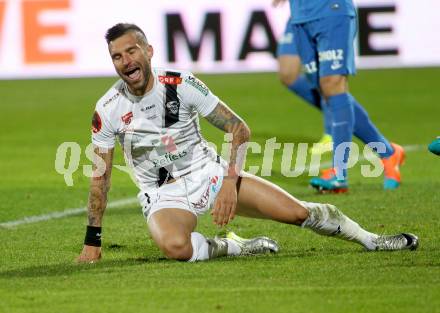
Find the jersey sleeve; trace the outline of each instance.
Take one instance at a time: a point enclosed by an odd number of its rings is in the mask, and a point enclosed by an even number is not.
[[[112,128],[109,120],[104,111],[98,103],[95,109],[92,120],[92,143],[96,146],[109,149],[114,148],[116,139],[116,135]]]
[[[200,114],[205,117],[211,113],[217,105],[219,101],[219,98],[211,92],[209,88],[200,80],[190,73],[184,77],[184,84],[186,92],[186,102],[194,109]]]

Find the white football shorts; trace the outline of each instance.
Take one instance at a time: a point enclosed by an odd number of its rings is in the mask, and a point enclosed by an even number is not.
[[[177,208],[189,211],[197,216],[201,215],[208,211],[212,206],[219,191],[222,185],[223,180],[223,176],[225,172],[226,162],[219,158],[219,162],[213,161],[209,162],[202,168],[187,175],[181,177],[170,183],[165,183],[158,188],[139,192],[138,198],[142,207],[143,214],[147,221],[153,213],[162,209],[169,208]]]

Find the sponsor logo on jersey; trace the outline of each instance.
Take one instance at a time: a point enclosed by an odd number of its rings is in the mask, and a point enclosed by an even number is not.
[[[144,112],[153,108],[157,105],[153,104],[148,106],[147,106],[143,108],[141,108],[141,111]]]
[[[317,65],[315,61],[313,61],[311,62],[306,64],[305,63],[303,67],[305,72],[308,74],[312,74],[317,72]]]
[[[185,79],[185,82],[192,86],[202,93],[205,96],[207,96],[209,92],[209,90],[207,86],[199,80],[196,78],[192,76],[190,76]]]
[[[161,139],[162,144],[165,145],[166,151],[169,152],[173,152],[177,150],[177,147],[172,136],[166,135],[164,136],[162,136]]]
[[[119,97],[120,93],[118,92],[109,99],[105,101],[103,105],[104,107],[108,104],[113,101],[117,98]]]
[[[166,106],[171,113],[173,114],[177,114],[179,110],[179,102],[177,101],[170,101],[166,103]]]
[[[182,83],[182,79],[181,77],[171,76],[159,76],[159,82],[163,84],[173,85],[177,85]]]
[[[94,133],[98,133],[100,131],[102,126],[102,122],[100,117],[97,111],[95,111],[92,120],[92,132]]]
[[[343,64],[340,63],[340,61],[336,60],[331,64],[331,69],[333,70],[337,70],[343,67]]]
[[[341,49],[337,49],[335,50],[331,50],[323,51],[319,52],[319,62],[334,61],[342,61],[344,58],[344,51]]]
[[[157,168],[163,167],[172,163],[175,161],[180,159],[186,156],[189,153],[185,150],[175,153],[167,152],[166,154],[162,155],[159,157],[151,160],[151,163],[152,161],[154,167]]]
[[[132,120],[133,114],[132,112],[129,112],[127,113],[121,117],[121,120],[127,125],[129,125],[130,124]]]

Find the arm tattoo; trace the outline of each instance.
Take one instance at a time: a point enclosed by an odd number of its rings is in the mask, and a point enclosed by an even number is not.
[[[244,162],[246,148],[246,144],[249,138],[250,132],[248,126],[241,120],[239,116],[234,113],[229,107],[220,101],[216,107],[206,118],[210,123],[221,130],[232,134],[233,138],[231,144],[232,144],[230,153],[228,173],[228,177],[237,178]]]
[[[228,132],[232,132],[232,128],[238,124],[242,123],[241,119],[235,114],[224,104],[220,102],[216,107],[206,118],[211,124],[223,131]]]
[[[107,193],[110,187],[110,181],[112,164],[113,154],[113,148],[105,152],[100,152],[96,146],[95,151],[95,158],[99,157],[104,160],[105,166],[105,170],[103,175],[91,178],[90,189],[88,203],[88,225],[93,226],[101,226],[102,220],[103,215],[107,204]],[[93,161],[93,168],[94,174],[97,169],[97,162]]]

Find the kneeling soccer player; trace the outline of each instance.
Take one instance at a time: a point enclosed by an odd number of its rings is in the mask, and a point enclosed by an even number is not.
[[[322,235],[333,236],[359,243],[369,250],[390,250],[417,249],[418,237],[404,233],[393,236],[380,236],[366,231],[332,205],[299,201],[277,186],[265,180],[241,171],[250,131],[244,121],[189,72],[151,68],[153,49],[142,30],[134,24],[117,24],[107,31],[106,38],[111,59],[120,78],[97,103],[93,121],[92,138],[95,148],[94,176],[91,181],[88,209],[88,224],[84,247],[77,261],[92,262],[101,258],[101,226],[109,189],[115,141],[117,136],[122,146],[127,162],[133,169],[140,191],[139,196],[152,238],[168,258],[189,261],[199,261],[227,255],[255,254],[278,251],[277,243],[265,236],[245,240],[231,233],[224,238],[209,239],[195,231],[198,216],[212,208],[213,221],[218,225],[224,226],[237,215],[256,218],[269,219],[308,228]],[[198,121],[199,114],[216,127],[233,135],[229,164],[220,158],[201,136]]]

